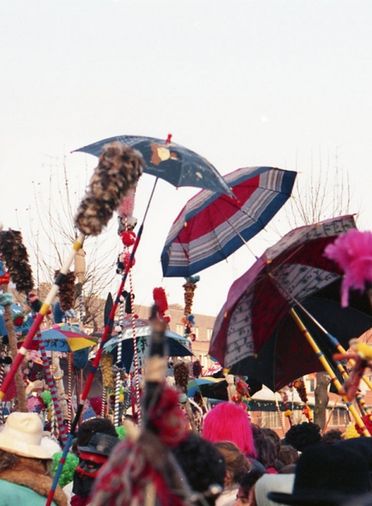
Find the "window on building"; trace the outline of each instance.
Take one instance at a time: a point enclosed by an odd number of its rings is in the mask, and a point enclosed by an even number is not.
[[[194,335],[195,333],[195,338],[198,339],[199,337],[199,329],[198,327],[194,327],[193,330]]]
[[[180,324],[177,324],[176,327],[176,332],[181,335],[185,334],[184,333],[184,326]]]
[[[309,392],[314,392],[315,388],[315,379],[311,378],[309,378],[308,381],[308,388]]]
[[[210,341],[212,336],[213,329],[209,328],[207,328],[206,331],[206,337],[208,341]]]
[[[272,428],[272,429],[281,427],[280,414],[276,411],[269,411],[261,413],[263,414],[262,421],[262,425],[265,427]]]

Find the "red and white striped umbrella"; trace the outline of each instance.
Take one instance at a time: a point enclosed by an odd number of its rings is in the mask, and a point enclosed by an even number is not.
[[[287,171],[270,167],[240,168],[223,177],[231,188],[236,198],[223,194],[217,194],[208,190],[203,190],[188,201],[173,224],[166,240],[161,257],[164,276],[169,277],[177,276],[182,277],[188,277],[226,258],[262,230],[290,197],[297,172]]]

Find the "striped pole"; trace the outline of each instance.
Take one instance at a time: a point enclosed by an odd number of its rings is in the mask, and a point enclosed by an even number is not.
[[[106,411],[106,389],[103,385],[102,390],[102,396],[101,413],[101,417],[105,417]]]
[[[60,438],[63,443],[65,442],[67,437],[65,428],[63,418],[62,410],[60,405],[57,387],[53,376],[50,369],[50,361],[47,356],[45,346],[41,339],[39,345],[39,346],[45,374],[46,381],[50,391],[52,399],[53,408],[52,415],[54,410],[56,421],[58,430]]]
[[[140,392],[139,363],[138,349],[137,344],[136,319],[134,315],[134,299],[133,284],[132,273],[130,269],[129,274],[129,281],[131,304],[131,312],[130,316],[132,332],[133,345],[134,353],[133,357],[134,371],[135,399],[138,425],[141,426],[142,421]]]
[[[119,341],[117,349],[117,359],[116,363],[118,369],[116,373],[115,384],[115,394],[114,417],[114,424],[116,428],[121,424],[119,419],[120,411],[120,399],[121,377],[121,373],[122,349],[123,346],[122,341]],[[120,314],[119,318],[121,329],[120,337],[122,337],[124,325],[125,313],[125,301],[122,301],[120,308]]]
[[[2,363],[0,366],[0,384],[2,384],[4,378],[5,372],[5,365]],[[1,419],[1,420],[4,424],[4,405],[5,404],[1,403],[2,404],[0,410],[1,408],[1,415],[0,413]]]
[[[73,361],[72,352],[68,352],[67,357],[68,368],[67,385],[67,405],[68,420],[67,422],[68,430],[69,432],[71,428],[72,414],[72,372],[73,366],[72,359]]]
[[[36,316],[33,323],[26,336],[24,341],[12,363],[11,367],[6,376],[0,388],[0,401],[4,398],[5,394],[8,389],[20,366],[23,361],[27,351],[31,348],[31,344],[33,339],[39,330],[41,324],[46,314],[48,313],[52,303],[59,290],[59,286],[67,273],[77,253],[81,248],[84,242],[85,237],[82,233],[73,244],[70,254],[62,266],[59,273],[47,295],[45,300],[41,307],[39,312]]]

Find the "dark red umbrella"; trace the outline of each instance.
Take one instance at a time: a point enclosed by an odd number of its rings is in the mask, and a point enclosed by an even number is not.
[[[289,309],[299,302],[306,304],[307,309],[316,311],[316,317],[323,308],[323,318],[330,317],[321,322],[326,327],[332,317],[329,304],[324,301],[311,308],[311,300],[318,291],[341,279],[339,267],[323,255],[324,248],[340,234],[355,226],[354,217],[345,216],[294,229],[263,254],[246,273],[232,284],[227,299],[216,320],[209,351],[224,367],[232,368],[236,373],[245,374],[260,380],[272,389],[277,389],[303,374],[320,369],[317,358],[292,320],[288,317]],[[365,325],[371,325],[371,319],[363,320],[358,330]],[[342,312],[344,325],[349,318]],[[347,333],[350,339],[350,329]]]

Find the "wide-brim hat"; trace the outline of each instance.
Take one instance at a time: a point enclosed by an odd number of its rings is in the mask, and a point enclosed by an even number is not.
[[[0,449],[15,455],[31,458],[44,459],[51,459],[54,452],[56,451],[42,445],[42,439],[43,427],[40,417],[35,413],[24,413],[14,412],[9,415],[3,428],[0,434]]]
[[[338,506],[356,497],[367,493],[370,489],[369,469],[366,459],[355,451],[341,445],[329,445],[320,444],[309,447],[305,450],[298,461],[294,485],[292,494],[280,492],[269,492],[268,499],[281,504],[301,506]]]

